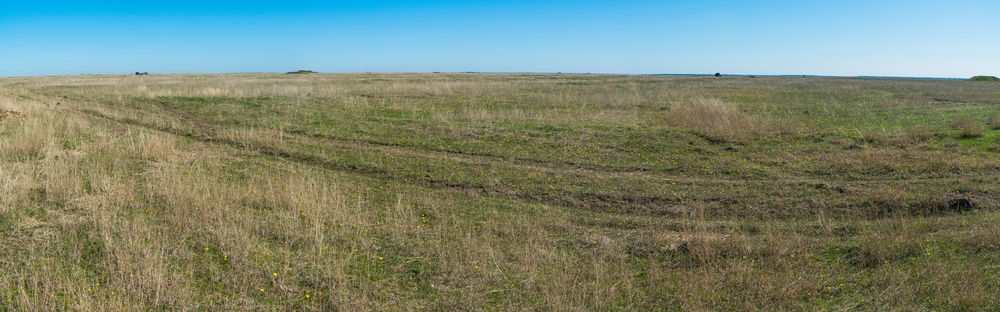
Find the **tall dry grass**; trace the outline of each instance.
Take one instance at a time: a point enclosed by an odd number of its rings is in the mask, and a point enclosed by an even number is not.
[[[0,88],[0,107],[24,113],[24,118],[0,121],[0,240],[0,302],[8,310],[485,310],[756,310],[972,308],[995,306],[994,268],[968,260],[991,258],[1000,246],[1000,227],[994,211],[967,215],[914,217],[878,211],[910,206],[915,191],[895,187],[862,192],[874,216],[790,220],[712,219],[713,209],[756,209],[747,205],[733,208],[679,199],[680,217],[604,212],[507,200],[464,191],[436,190],[385,179],[355,176],[246,149],[192,139],[163,129],[249,144],[280,145],[288,138],[281,130],[264,127],[224,128],[216,134],[164,111],[130,108],[128,98],[175,96],[249,97],[273,96],[338,98],[345,105],[420,105],[412,96],[463,98],[477,105],[518,105],[486,98],[520,89],[512,85],[540,77],[516,77],[511,81],[477,80],[422,82],[410,75],[357,75],[344,77],[294,78],[268,76],[56,77]],[[444,123],[555,120],[617,123],[635,126],[658,117],[654,111],[686,97],[663,117],[671,125],[731,138],[772,131],[761,116],[724,99],[690,97],[704,86],[693,86],[694,91],[643,92],[627,81],[598,93],[527,94],[524,98],[554,104],[542,110],[525,106],[501,111],[470,105],[432,113]],[[836,170],[867,168],[902,171],[907,160],[926,167],[981,168],[990,164],[964,164],[942,153],[853,148],[836,155],[814,155],[810,160]],[[587,104],[616,108],[586,117]],[[731,198],[712,188],[704,197],[716,202]],[[914,130],[914,141],[931,140],[926,131]],[[742,92],[749,94],[761,87],[747,85]]]
[[[1000,115],[990,115],[987,119],[987,124],[993,129],[1000,129]]]
[[[479,217],[463,216],[465,207],[475,206],[473,199],[446,199],[398,185],[396,203],[385,206],[373,202],[374,193],[324,170],[263,158],[251,153],[187,142],[170,134],[102,120],[69,110],[41,107],[22,120],[5,122],[2,144],[7,162],[2,166],[4,213],[15,231],[4,239],[1,268],[10,273],[0,280],[6,307],[16,309],[131,310],[149,308],[192,309],[268,309],[278,307],[323,310],[461,308],[484,305],[515,306],[555,309],[570,307],[592,309],[621,303],[633,288],[616,286],[622,278],[632,279],[618,240],[591,232],[574,240],[574,244],[599,246],[602,256],[580,258],[575,251],[560,251],[546,226],[574,227],[562,211],[557,219],[537,220],[540,207],[488,208],[477,213]],[[170,124],[160,116],[90,107],[83,103],[63,103],[59,106],[90,110],[118,119]],[[261,130],[219,134],[252,143],[272,139],[274,133]],[[539,294],[548,299],[532,303],[519,300],[520,294]],[[589,285],[583,294],[579,288],[556,285]],[[429,287],[415,294],[409,287]],[[425,272],[411,277],[410,269]],[[9,262],[20,254],[23,262]],[[414,276],[427,281],[413,284]],[[434,297],[454,298],[435,302]]]
[[[984,132],[982,127],[979,122],[972,118],[968,117],[958,117],[952,121],[952,126],[960,130],[960,136],[964,138],[974,138],[983,136]]]
[[[735,105],[712,98],[696,98],[681,102],[671,107],[665,118],[666,122],[671,125],[688,128],[714,135],[723,140],[740,140],[745,139],[747,134],[758,133],[769,129],[760,120],[749,115]]]

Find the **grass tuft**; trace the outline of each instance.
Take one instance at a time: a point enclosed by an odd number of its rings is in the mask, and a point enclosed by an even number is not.
[[[987,123],[991,128],[995,130],[1000,129],[1000,115],[990,115],[987,119]]]
[[[910,144],[916,144],[926,142],[931,140],[934,136],[934,134],[927,126],[918,125],[908,128],[905,134],[905,137]]]
[[[974,119],[967,117],[958,117],[952,121],[952,126],[960,130],[960,137],[965,138],[975,138],[983,136],[984,132],[983,127]]]
[[[666,117],[668,124],[675,126],[684,127],[720,136],[725,139],[743,139],[747,133],[755,133],[762,129],[760,122],[751,117],[734,105],[714,98],[696,98],[673,106]]]

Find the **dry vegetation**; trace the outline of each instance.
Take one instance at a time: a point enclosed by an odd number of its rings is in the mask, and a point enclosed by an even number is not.
[[[1000,94],[993,87],[967,82],[796,78],[698,78],[568,75],[315,75],[196,75],[0,78],[0,187],[0,310],[692,310],[982,310],[1000,306],[1000,213],[996,211],[1000,191],[997,118]]]
[[[961,136],[964,138],[972,138],[981,137],[983,134],[983,128],[981,124],[975,120],[969,117],[958,117],[953,122],[953,126],[961,130]]]
[[[762,122],[753,119],[734,105],[723,102],[717,99],[710,99],[698,98],[676,105],[672,106],[666,117],[668,122],[672,125],[687,128],[721,136],[732,139],[739,138],[745,138],[745,134],[759,133],[762,127]]]
[[[992,129],[1000,129],[1000,115],[990,115],[987,120],[987,122]]]

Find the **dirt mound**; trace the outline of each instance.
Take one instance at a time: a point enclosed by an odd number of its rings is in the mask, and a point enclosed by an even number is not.
[[[0,110],[0,121],[4,120],[8,118],[23,118],[23,115],[19,113],[13,111],[9,111],[1,109]]]

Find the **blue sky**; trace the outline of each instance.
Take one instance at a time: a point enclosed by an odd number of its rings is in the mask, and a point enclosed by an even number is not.
[[[855,76],[860,75],[943,77],[963,77],[1000,74],[1000,1],[843,0],[833,1],[642,1],[520,1],[357,1],[210,1],[87,1],[5,0],[0,3],[0,76],[120,73],[140,71],[163,73],[273,72],[307,69],[325,72],[573,72],[645,74],[664,73],[803,74]]]

